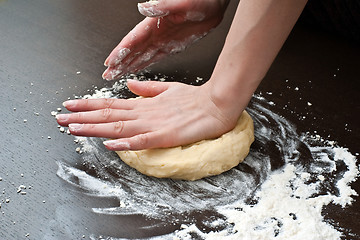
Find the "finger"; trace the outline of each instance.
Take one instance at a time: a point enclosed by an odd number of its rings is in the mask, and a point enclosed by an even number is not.
[[[116,48],[111,52],[109,56],[105,61],[104,65],[111,67],[118,65],[127,58],[138,52],[143,52],[143,50],[148,48],[149,42],[146,40],[150,39],[152,32],[150,26],[154,25],[153,21],[154,22],[158,21],[156,19],[146,18],[138,24],[124,37]],[[123,50],[127,48],[129,50]]]
[[[121,63],[125,58],[134,54],[134,48],[139,44],[137,40],[137,35],[139,35],[135,32],[140,30],[137,30],[139,23],[136,27],[125,36],[121,41],[112,51],[107,58],[104,63],[105,66],[115,66]]]
[[[123,75],[130,73],[135,73],[157,62],[172,53],[164,52],[164,49],[155,48],[151,48],[151,49],[144,53],[143,54],[139,53],[138,56],[132,56],[134,57],[130,59],[128,58],[123,64],[113,67],[108,67],[104,72],[102,76],[104,80],[113,80],[118,78],[122,76]]]
[[[67,126],[72,123],[104,123],[115,122],[119,120],[125,121],[132,120],[136,119],[135,113],[133,111],[125,110],[121,110],[108,108],[104,108],[104,109],[92,111],[85,112],[81,112],[69,114],[58,114],[56,117],[58,123],[63,126]]]
[[[171,146],[172,142],[171,142],[164,140],[164,135],[159,132],[150,132],[148,133],[141,134],[128,138],[119,139],[113,140],[108,140],[104,142],[105,147],[110,150],[114,151],[135,150],[139,150],[155,148],[162,148],[166,147]]]
[[[160,47],[151,49],[151,50],[135,59],[130,63],[128,64],[127,68],[122,68],[121,70],[122,74],[127,73],[134,73],[143,69],[151,65],[172,54],[175,54],[184,51],[186,47],[192,44],[207,34],[202,35],[193,35],[187,38],[181,40],[175,41],[171,41],[167,44],[160,45]]]
[[[116,51],[112,51],[112,52],[105,61],[104,64],[106,66],[110,65],[109,64],[109,59],[112,58],[112,63],[113,61],[115,66],[116,65],[120,63],[131,51],[129,48],[124,47],[120,45],[113,49]],[[124,43],[123,45],[125,45]]]
[[[134,100],[125,99],[105,98],[101,98],[99,99],[86,99],[70,100],[63,102],[63,106],[70,111],[76,112],[87,111],[91,111],[98,110],[106,108],[129,110],[133,109],[136,103]]]
[[[119,121],[110,123],[92,124],[79,124],[75,123],[73,124],[69,124],[70,133],[76,136],[95,137],[110,138],[114,139],[115,138],[126,138],[134,136],[134,135],[143,133],[147,131],[146,126],[148,125],[139,123],[139,121],[135,120],[133,121]]]
[[[144,81],[128,80],[127,85],[131,92],[132,92],[137,95],[145,97],[153,97],[165,91],[169,88],[169,83],[164,82],[148,81]]]
[[[153,48],[150,48],[141,54],[140,54],[128,64],[128,69],[135,69],[141,65],[142,65],[147,62],[148,62],[158,53],[159,49],[157,46],[157,48],[151,47]]]
[[[159,51],[153,58],[148,61],[143,63],[135,68],[131,68],[128,70],[124,70],[127,72],[131,73],[135,73],[142,70],[159,61],[169,55],[168,53],[162,52]]]
[[[138,3],[138,11],[143,15],[149,17],[163,17],[169,14],[169,9],[167,9],[166,1],[146,1],[148,2]]]
[[[151,61],[157,54],[159,50],[158,48],[151,47],[147,50],[144,49],[145,52],[141,52],[142,50],[130,56],[120,64],[116,66],[112,67],[108,67],[104,72],[102,76],[104,80],[113,80],[119,77],[128,73],[133,72],[132,69],[137,69],[142,65],[146,64],[147,67],[150,63],[146,63]]]
[[[113,66],[109,66],[104,72],[102,75],[103,79],[110,81],[110,80],[114,80],[121,77],[121,76],[126,74],[130,71],[128,71],[128,66],[133,60],[137,58],[138,55],[141,55],[141,52],[137,52],[132,54],[123,61],[117,65]]]
[[[119,66],[118,68],[113,68],[109,67],[103,72],[102,77],[104,79],[108,81],[114,80],[117,79],[126,74],[127,73],[123,71],[123,66]]]
[[[143,15],[147,17],[162,17],[167,16],[171,14],[181,13],[185,13],[189,11],[188,10],[193,8],[193,7],[189,5],[193,2],[189,1],[172,1],[158,0],[156,1],[153,0],[145,2],[141,3],[138,3],[138,11]]]

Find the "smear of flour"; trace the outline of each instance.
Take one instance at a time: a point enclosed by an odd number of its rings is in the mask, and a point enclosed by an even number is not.
[[[62,162],[58,163],[58,176],[87,193],[95,196],[114,197],[119,200],[118,206],[110,208],[102,207],[92,208],[93,213],[112,215],[143,215],[149,218],[161,220],[161,224],[148,226],[148,228],[162,227],[166,223],[171,223],[179,226],[179,230],[164,236],[152,237],[152,239],[325,239],[339,239],[342,234],[340,230],[325,220],[322,214],[322,208],[331,203],[344,207],[352,203],[353,197],[358,194],[348,185],[355,180],[359,173],[355,157],[347,149],[337,146],[335,142],[323,140],[320,135],[298,134],[294,125],[269,109],[274,105],[261,96],[255,95],[247,110],[254,120],[255,132],[255,140],[245,161],[226,173],[193,182],[155,178],[144,176],[122,162],[115,153],[107,151],[102,144],[103,139],[93,138],[76,138],[82,148],[83,168],[78,168]],[[84,97],[88,98],[109,97],[123,97],[126,78],[123,78],[111,88],[104,88]],[[203,212],[205,216],[200,221],[191,217],[193,212]],[[131,75],[134,79],[147,80],[144,76]],[[118,239],[108,235],[105,239],[114,240]],[[102,239],[93,235],[91,239]]]
[[[149,1],[145,3],[138,3],[138,10],[142,15],[150,17],[156,17],[165,16],[169,14],[169,11],[164,11],[159,9],[157,6],[159,2],[157,1]]]
[[[339,192],[338,194],[326,193],[320,193],[322,188],[324,187],[322,181],[317,181],[313,178],[318,174],[330,173],[334,171],[307,171],[300,166],[290,163],[286,164],[283,169],[273,172],[256,193],[255,196],[256,204],[250,204],[240,201],[224,206],[218,207],[218,212],[226,216],[226,221],[232,225],[225,229],[217,232],[203,233],[194,225],[187,226],[183,226],[183,230],[178,231],[175,235],[181,239],[190,239],[191,234],[195,233],[203,238],[210,239],[325,239],[340,239],[341,233],[328,223],[324,221],[322,214],[322,207],[330,203],[339,204],[344,207],[352,202],[351,196],[357,195],[355,191],[350,188],[348,184],[354,180],[358,174],[358,170],[355,164],[355,158],[346,149],[339,147],[314,147],[312,152],[323,156],[314,159],[314,164],[319,163],[332,165],[338,161],[346,161],[348,169],[341,178],[337,179],[336,187]],[[327,159],[327,154],[335,158],[333,160]]]
[[[126,48],[122,48],[118,50],[117,57],[115,61],[114,65],[118,65],[131,51],[130,49]]]

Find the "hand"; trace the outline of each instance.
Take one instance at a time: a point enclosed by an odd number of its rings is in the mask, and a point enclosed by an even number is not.
[[[131,72],[136,72],[158,61],[168,55],[183,51],[185,48],[206,35],[210,30],[218,25],[221,21],[228,2],[228,0],[161,0],[157,1],[150,1],[138,4],[138,8],[141,14],[147,17],[124,37],[117,47],[113,50],[103,65],[108,67],[103,74],[103,78],[107,80],[112,80]]]
[[[128,86],[131,91],[144,97],[135,99],[86,99],[65,101],[64,105],[67,109],[76,113],[57,115],[57,120],[60,125],[69,127],[70,132],[74,135],[100,137],[112,139],[104,142],[105,146],[110,150],[137,150],[151,148],[171,147],[188,144],[205,139],[215,138],[232,129],[235,125],[240,114],[232,109],[235,104],[231,104],[228,108],[220,107],[211,99],[210,90],[207,84],[200,86],[194,86],[171,82],[158,82],[150,81],[146,82],[134,81],[128,81]]]

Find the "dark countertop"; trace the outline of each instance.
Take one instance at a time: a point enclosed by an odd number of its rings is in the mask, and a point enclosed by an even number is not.
[[[140,229],[146,220],[138,216],[130,216],[126,219],[115,216],[101,216],[89,211],[94,206],[112,206],[116,200],[110,198],[104,199],[82,194],[56,176],[58,161],[76,162],[82,159],[74,150],[73,138],[65,134],[60,134],[55,119],[50,113],[58,108],[69,97],[86,94],[88,89],[112,85],[101,80],[101,74],[104,70],[103,61],[121,39],[142,17],[136,10],[136,1],[67,1],[45,1],[41,0],[27,1],[0,1],[0,124],[1,128],[0,181],[1,196],[0,221],[0,239],[79,239],[94,233],[117,237],[145,237],[174,231],[178,226],[152,230]],[[276,103],[278,113],[296,125],[298,132],[316,132],[320,135],[336,141],[340,146],[348,148],[354,154],[359,153],[360,131],[359,125],[360,119],[360,81],[360,46],[340,37],[298,24],[293,31],[257,92],[272,92],[266,98]],[[151,70],[178,79],[187,78],[190,83],[198,76],[208,79],[220,51],[237,2],[232,2],[223,23],[207,37],[194,45],[187,51],[154,66]],[[360,239],[360,207],[359,196],[356,201],[345,209],[330,205],[323,210],[327,218],[338,222],[339,226],[355,234],[351,239]],[[18,194],[17,190],[20,185],[27,186],[26,195]],[[360,180],[351,185],[360,193]],[[10,203],[4,203],[5,199],[9,199]],[[311,109],[306,105],[311,102]]]

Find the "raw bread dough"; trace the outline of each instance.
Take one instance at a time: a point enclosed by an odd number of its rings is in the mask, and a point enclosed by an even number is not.
[[[248,154],[250,146],[254,140],[253,120],[245,110],[241,115],[234,129],[224,134],[218,138],[209,140],[203,140],[189,145],[169,148],[150,149],[137,151],[117,151],[117,153],[125,163],[146,175],[161,178],[167,178],[189,180],[196,180],[205,177],[219,174],[228,170],[238,165]]]

